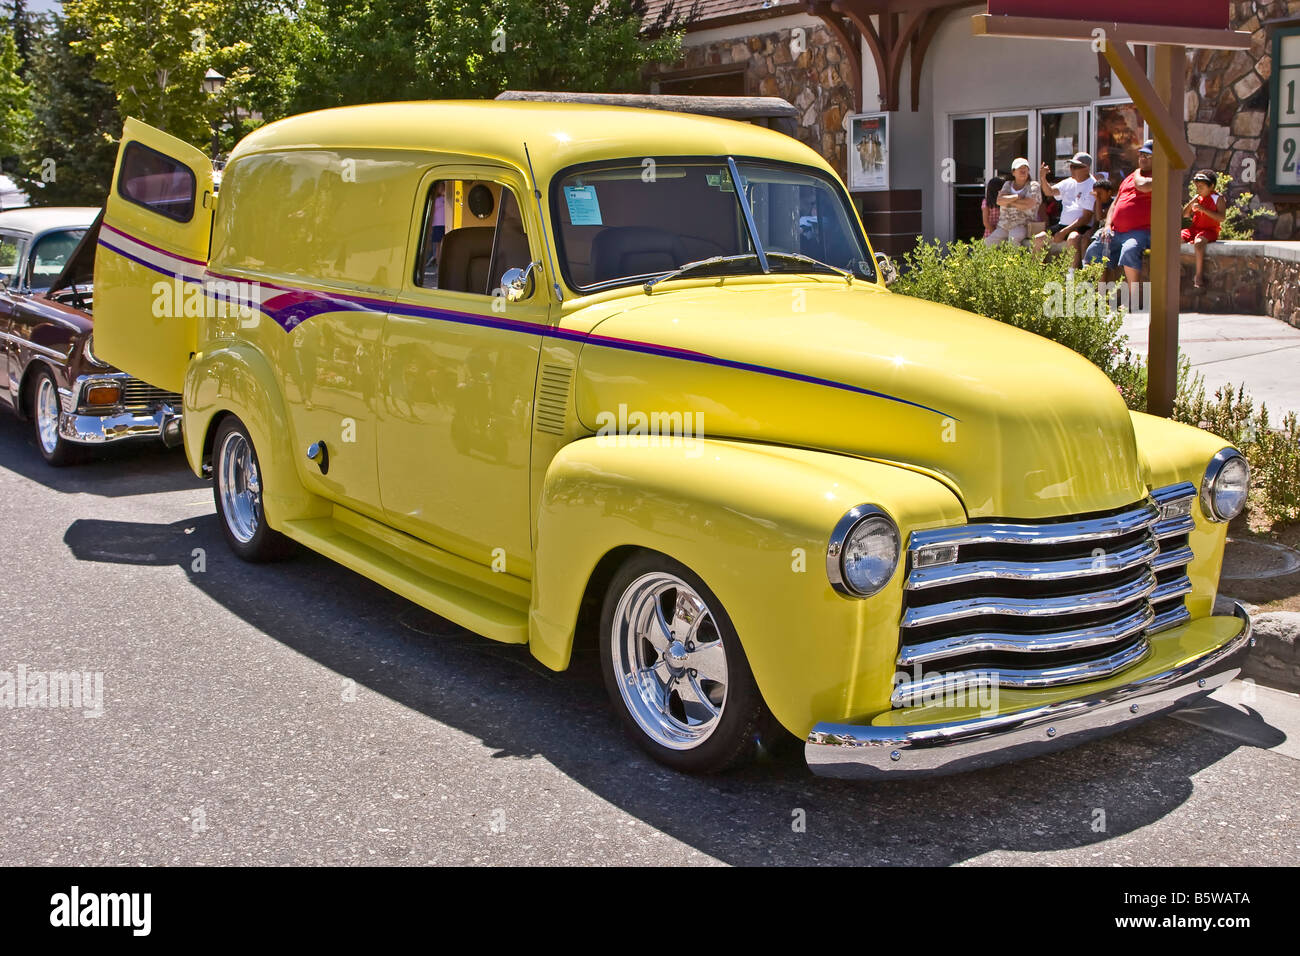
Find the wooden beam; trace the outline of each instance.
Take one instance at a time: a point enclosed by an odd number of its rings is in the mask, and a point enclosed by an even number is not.
[[[1115,74],[1151,129],[1153,137],[1167,153],[1177,169],[1188,169],[1194,161],[1195,153],[1187,141],[1185,126],[1182,118],[1182,103],[1181,92],[1178,104],[1177,118],[1165,104],[1164,95],[1153,86],[1140,62],[1126,44],[1112,39],[1106,43],[1104,53]],[[1163,45],[1156,49],[1166,49]]]
[[[857,7],[842,0],[833,0],[831,8],[847,17],[857,29],[865,42],[875,62],[880,89],[878,109],[887,111],[891,109],[889,105],[890,93],[888,86],[887,50],[883,46],[881,36],[877,31],[869,16],[857,12]],[[869,111],[875,111],[868,108],[864,103],[862,109]]]
[[[1152,243],[1150,262],[1151,293],[1148,364],[1148,412],[1168,418],[1172,413],[1176,393],[1181,273],[1181,212],[1185,196],[1182,169],[1172,154],[1158,145],[1153,156]],[[1155,50],[1155,88],[1165,100],[1164,111],[1171,122],[1182,123],[1184,116],[1184,93],[1186,86],[1186,54],[1184,46],[1160,45]]]
[[[975,35],[1081,41],[1091,41],[1097,38],[1096,30],[1103,30],[1101,36],[1113,43],[1128,43],[1152,45],[1167,44],[1205,49],[1242,50],[1250,48],[1252,34],[1241,31],[1225,31],[1192,27],[1178,27],[1040,18],[998,16],[979,14],[971,17]]]

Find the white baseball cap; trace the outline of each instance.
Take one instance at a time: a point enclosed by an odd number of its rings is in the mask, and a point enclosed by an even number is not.
[[[1013,161],[1011,168],[1013,172],[1017,169],[1022,167],[1028,169],[1030,168],[1030,164],[1028,160],[1024,158],[1018,158]]]

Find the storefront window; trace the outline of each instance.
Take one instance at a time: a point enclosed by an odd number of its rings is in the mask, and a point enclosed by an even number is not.
[[[1094,120],[1097,144],[1094,171],[1107,173],[1113,181],[1120,181],[1137,167],[1138,150],[1146,138],[1146,128],[1135,106],[1131,102],[1099,104],[1094,107]]]

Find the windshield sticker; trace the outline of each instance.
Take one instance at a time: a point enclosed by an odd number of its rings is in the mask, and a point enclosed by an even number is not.
[[[706,174],[706,180],[709,186],[719,189],[724,192],[734,192],[729,170],[722,170],[716,174]]]
[[[564,190],[571,226],[598,226],[603,225],[597,194],[594,186],[565,186]]]

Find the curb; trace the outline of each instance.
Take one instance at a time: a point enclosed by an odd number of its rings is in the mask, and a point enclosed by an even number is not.
[[[1259,613],[1257,607],[1243,603],[1250,615],[1254,629],[1255,645],[1247,657],[1240,676],[1251,679],[1262,685],[1293,693],[1300,693],[1300,612],[1287,611],[1266,613]],[[1220,596],[1216,602],[1215,613],[1231,613],[1232,599]]]

